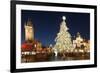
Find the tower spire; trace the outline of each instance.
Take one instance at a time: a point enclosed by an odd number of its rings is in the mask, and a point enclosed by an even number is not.
[[[28,18],[27,24],[28,26],[32,26],[32,22],[31,19]]]

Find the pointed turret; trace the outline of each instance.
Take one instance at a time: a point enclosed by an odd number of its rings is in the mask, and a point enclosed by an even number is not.
[[[27,24],[28,26],[32,26],[32,22],[31,19],[28,19]]]

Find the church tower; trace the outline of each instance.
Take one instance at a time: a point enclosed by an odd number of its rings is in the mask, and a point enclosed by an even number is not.
[[[29,19],[26,24],[25,22],[24,29],[25,27],[25,39],[26,41],[30,41],[34,40],[34,30],[32,24],[32,23]]]

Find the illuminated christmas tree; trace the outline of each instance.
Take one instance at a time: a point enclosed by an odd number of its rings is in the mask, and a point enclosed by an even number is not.
[[[58,52],[72,52],[73,50],[72,41],[71,40],[71,36],[69,32],[68,33],[69,28],[66,26],[66,22],[64,21],[66,21],[66,17],[64,15],[62,18],[63,20],[60,25],[60,28],[59,33],[58,33],[56,38],[55,39],[56,44],[55,44],[53,49]]]

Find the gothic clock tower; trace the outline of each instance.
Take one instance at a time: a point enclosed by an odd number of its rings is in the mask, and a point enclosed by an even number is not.
[[[32,23],[29,19],[26,24],[25,22],[24,29],[25,27],[25,39],[26,41],[30,41],[34,40],[34,30],[32,26]]]

